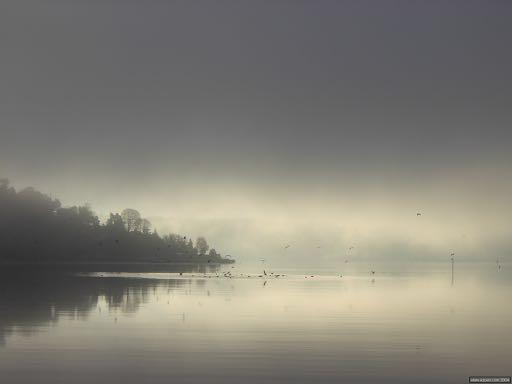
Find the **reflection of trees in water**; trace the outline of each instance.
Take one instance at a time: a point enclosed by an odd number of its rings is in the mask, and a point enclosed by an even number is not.
[[[165,288],[169,290],[176,290],[189,283],[186,279],[164,280],[130,277],[102,277],[78,276],[67,273],[19,270],[12,270],[0,272],[0,345],[4,345],[7,336],[14,333],[24,335],[29,335],[37,331],[38,327],[56,324],[60,318],[87,319],[92,311],[98,311],[98,305],[104,301],[107,306],[105,310],[121,311],[123,313],[134,313],[138,311],[141,305],[148,302],[158,289]],[[204,272],[204,267],[190,266],[181,266],[181,270],[185,272]]]
[[[124,313],[134,313],[138,311],[141,304],[148,302],[150,297],[156,295],[158,288],[178,289],[185,284],[187,284],[187,280],[165,280],[133,278],[103,277],[105,278],[90,278],[84,277],[81,279],[89,279],[94,281],[94,283],[99,285],[98,293],[96,297],[96,302],[92,305],[96,307],[99,298],[104,298],[109,310],[119,310]]]

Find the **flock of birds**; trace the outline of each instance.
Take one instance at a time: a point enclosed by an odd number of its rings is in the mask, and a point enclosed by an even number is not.
[[[253,277],[264,278],[275,278],[284,277],[287,275],[281,274],[276,274],[273,272],[266,273],[268,272],[263,268],[263,273],[255,275],[241,273],[237,275],[234,274],[229,271],[219,274],[212,275],[204,274],[201,276],[204,278],[232,278],[236,277],[249,278]],[[455,252],[450,252],[450,259],[452,264],[452,268],[455,261]],[[496,264],[499,272],[502,268],[499,259],[497,257]],[[283,246],[283,250],[287,250],[293,246],[288,243]],[[353,245],[348,247],[348,255],[356,248]],[[375,276],[376,272],[375,270],[370,270],[369,272],[371,276]],[[421,217],[423,213],[417,212],[415,217]],[[311,278],[315,277],[315,275],[307,275],[303,278]],[[119,245],[119,240],[115,238],[115,243]],[[323,245],[317,245],[316,248],[321,249]],[[100,241],[98,245],[102,247],[103,242]],[[262,264],[265,264],[265,259],[261,259]],[[349,259],[345,259],[345,263],[349,263]],[[213,260],[207,260],[208,264]],[[183,276],[183,273],[179,273],[180,276]],[[193,274],[189,277],[196,277]],[[338,277],[343,277],[342,273]],[[376,280],[373,279],[370,281],[374,282]],[[185,235],[182,239],[186,239]],[[234,266],[231,268],[235,268]]]
[[[241,273],[237,274],[230,271],[226,271],[221,273],[210,274],[204,273],[197,274],[193,273],[184,275],[183,271],[178,273],[179,276],[191,277],[210,278],[264,278],[262,277],[269,278],[275,278],[286,277],[286,274],[279,274],[272,272],[268,272],[264,269],[262,274],[247,274]],[[231,268],[233,269],[236,267],[232,266]]]
[[[199,273],[185,274],[179,271],[178,275],[187,278],[192,277],[196,277],[208,279],[215,278],[227,279],[238,278],[257,278],[264,279],[263,286],[267,285],[267,279],[286,277],[288,275],[271,272],[266,268],[262,268],[262,274],[253,274],[235,273],[230,270],[219,273]],[[455,260],[455,252],[450,252],[450,259],[452,266],[452,285],[453,283],[453,267]],[[368,272],[372,278],[370,283],[375,283],[375,279],[373,278],[376,274],[376,271],[372,269]],[[499,258],[496,259],[496,265],[499,272],[502,268]],[[352,245],[347,248],[349,255],[356,247]],[[282,249],[286,250],[292,247],[292,244],[285,244]],[[317,277],[314,275],[304,275],[305,279]],[[263,267],[265,265],[266,259],[260,259]],[[117,323],[119,321],[116,315],[113,322]],[[419,212],[415,215],[418,217],[422,216],[421,212]],[[182,314],[182,320],[185,321],[185,313]],[[319,249],[323,247],[319,245],[315,247]],[[236,266],[231,266],[232,271]],[[348,259],[346,259],[344,263],[348,263]],[[105,277],[102,273],[99,277]],[[344,277],[340,273],[339,278]],[[98,309],[101,314],[101,306]],[[120,240],[115,240],[117,244]],[[208,296],[210,296],[210,292],[208,290]],[[209,259],[207,263],[211,263]],[[169,299],[166,303],[169,304]],[[143,275],[140,272],[139,275]]]
[[[187,275],[190,277],[217,278],[266,278],[264,279],[272,278],[276,278],[285,277],[285,274],[279,274],[272,272],[268,272],[264,267],[263,269],[263,273],[259,274],[246,274],[242,273],[238,274],[235,274],[230,271],[224,272],[223,273],[194,275],[195,274]],[[452,264],[452,268],[455,261],[455,252],[450,252],[450,260]],[[349,256],[354,249],[355,249],[355,245],[350,245],[347,249]],[[287,243],[282,248],[283,250],[287,250],[291,248],[293,244]],[[498,258],[496,261],[498,272],[502,267]],[[373,269],[368,272],[373,278],[377,272]],[[305,275],[304,278],[312,278],[317,277],[314,275]],[[417,212],[415,217],[421,217],[423,213]],[[267,259],[260,259],[263,267]],[[321,249],[323,245],[317,245],[316,248]],[[345,259],[345,263],[349,263],[349,259]],[[376,279],[372,279],[371,282],[374,283]],[[340,279],[344,275],[339,274]],[[180,276],[183,276],[183,273],[179,273]],[[208,259],[208,263],[212,262]],[[267,284],[265,280],[264,285]],[[233,265],[231,268],[235,268]]]
[[[450,260],[452,264],[452,274],[453,272],[453,265],[455,261],[455,252],[451,252],[450,255]],[[503,268],[502,267],[498,257],[496,263],[498,271],[499,271]],[[288,243],[288,244],[284,245],[283,250],[288,250],[292,245]],[[351,245],[348,249],[349,254],[356,247],[352,246]],[[376,274],[375,270],[370,270],[370,273],[372,276]],[[417,217],[421,217],[422,213],[417,211],[416,216]],[[323,248],[321,247],[323,246],[319,245],[315,247],[318,249]],[[347,259],[345,259],[345,263],[347,263],[350,261]],[[266,260],[262,259],[260,260],[263,262]],[[372,283],[376,280],[372,279]],[[314,275],[309,276],[314,278]],[[342,275],[339,276],[342,277]],[[307,278],[307,276],[304,277]]]

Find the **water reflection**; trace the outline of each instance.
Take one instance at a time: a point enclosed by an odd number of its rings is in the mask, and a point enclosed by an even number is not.
[[[470,374],[507,374],[512,350],[512,325],[508,319],[512,313],[509,303],[512,291],[509,269],[504,267],[498,271],[495,265],[456,265],[457,278],[453,287],[450,262],[415,273],[378,266],[355,266],[353,271],[344,271],[343,276],[315,271],[281,270],[286,278],[254,277],[240,276],[225,278],[225,274],[209,270],[189,270],[182,273],[103,273],[84,276],[65,273],[10,273],[2,277],[0,284],[0,332],[4,345],[0,350],[0,382],[55,382],[56,375],[64,382],[82,383],[99,382],[155,383],[180,382],[258,383],[265,382],[465,382]]]
[[[141,273],[131,274],[139,277],[127,277],[118,273],[111,273],[107,279],[108,272],[99,274],[77,272],[75,268],[41,269],[14,267],[4,268],[0,274],[0,347],[5,345],[7,336],[14,332],[28,336],[45,326],[56,325],[61,318],[86,320],[92,312],[120,312],[124,314],[136,313],[142,304],[147,302],[156,295],[157,288],[162,287],[170,291],[190,283],[185,280],[140,278],[149,274]],[[189,265],[184,264],[177,266],[165,266],[165,270],[170,272],[181,271],[185,273],[212,273],[219,269],[219,266]],[[138,269],[155,271],[155,267],[141,265]],[[114,265],[102,265],[101,269],[111,270],[115,269]],[[129,271],[135,269],[132,264],[124,269]],[[202,285],[202,281],[195,281],[198,286]],[[99,268],[90,266],[93,270]]]

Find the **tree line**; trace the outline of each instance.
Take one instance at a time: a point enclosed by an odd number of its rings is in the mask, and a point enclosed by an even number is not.
[[[101,221],[88,205],[63,207],[58,199],[54,199],[30,187],[17,191],[10,185],[8,179],[0,179],[0,261],[11,263],[34,263],[57,262],[69,263],[80,262],[201,262],[217,263],[231,262],[212,249],[204,237],[198,237],[195,242],[189,237],[177,234],[168,234],[161,236],[152,227],[150,221],[142,217],[137,210],[128,208],[119,213],[111,213],[105,222]]]

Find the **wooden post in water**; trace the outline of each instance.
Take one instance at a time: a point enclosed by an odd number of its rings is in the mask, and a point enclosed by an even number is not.
[[[451,257],[451,284],[453,287],[454,283],[454,257]]]

